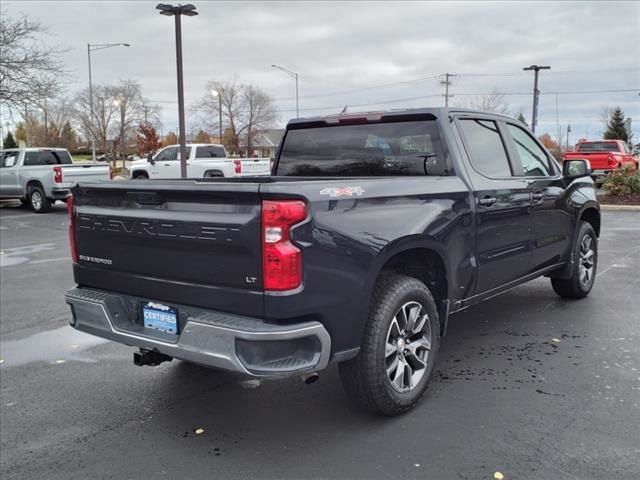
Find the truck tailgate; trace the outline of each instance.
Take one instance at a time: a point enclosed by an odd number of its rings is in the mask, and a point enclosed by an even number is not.
[[[76,163],[78,164],[62,165],[63,183],[73,183],[99,181],[110,180],[110,167],[106,164],[100,164],[94,163],[88,164]]]
[[[611,169],[613,165],[609,163],[610,152],[569,152],[564,155],[564,160],[573,159],[588,159],[592,170],[607,169]]]
[[[78,285],[128,293],[146,298],[257,315],[262,313],[262,281],[260,219],[261,206],[258,183],[197,182],[192,180],[171,180],[160,182],[123,181],[92,185],[82,184],[72,190],[76,209],[75,226],[79,263],[73,268]]]
[[[247,159],[241,159],[241,176],[266,176],[270,175],[271,167],[271,160],[268,158],[251,158]]]

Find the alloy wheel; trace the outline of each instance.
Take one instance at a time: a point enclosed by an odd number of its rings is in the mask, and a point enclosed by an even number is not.
[[[425,309],[420,303],[413,301],[404,304],[396,313],[388,329],[385,346],[385,365],[387,372],[387,377],[393,389],[401,393],[405,393],[414,389],[420,382],[425,374],[432,342],[432,333],[428,315]]]
[[[590,235],[586,235],[581,239],[579,255],[580,256],[579,263],[580,282],[586,287],[588,287],[593,278],[595,250],[593,246],[593,240]]]

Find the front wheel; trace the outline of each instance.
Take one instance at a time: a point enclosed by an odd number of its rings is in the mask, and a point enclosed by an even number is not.
[[[344,387],[350,397],[366,410],[390,416],[401,414],[415,407],[423,396],[435,365],[440,339],[440,326],[436,304],[428,288],[416,278],[398,275],[381,276],[375,286],[369,315],[358,356],[339,365],[340,376]]]
[[[586,222],[582,222],[578,231],[572,253],[574,261],[571,277],[567,279],[551,279],[552,286],[554,290],[560,297],[567,298],[578,299],[586,297],[589,293],[594,285],[597,267],[597,237],[592,225]]]

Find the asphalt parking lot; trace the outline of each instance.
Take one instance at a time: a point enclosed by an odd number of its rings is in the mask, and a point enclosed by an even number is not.
[[[73,285],[67,242],[67,219],[64,205],[58,204],[51,214],[39,215],[5,202],[0,209],[1,355],[0,375],[1,477],[7,479],[168,478],[270,479],[333,478],[366,479],[492,479],[497,471],[507,479],[640,479],[640,317],[637,304],[640,292],[640,212],[604,212],[598,276],[592,295],[583,301],[564,301],[554,295],[547,279],[540,279],[452,317],[435,378],[419,408],[404,416],[388,419],[364,414],[348,403],[334,366],[322,374],[318,382],[309,386],[296,379],[268,382],[242,381],[237,378],[174,361],[155,368],[133,366],[132,349],[93,338],[67,327],[68,310],[62,294]]]

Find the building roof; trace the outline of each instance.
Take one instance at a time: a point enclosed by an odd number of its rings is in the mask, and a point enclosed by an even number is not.
[[[286,129],[266,129],[256,134],[252,142],[254,148],[265,148],[278,147]],[[242,138],[240,142],[240,147],[246,147],[246,138]]]

